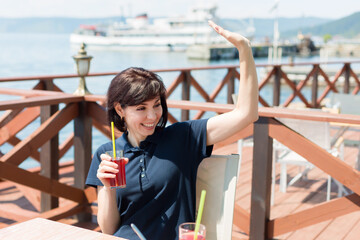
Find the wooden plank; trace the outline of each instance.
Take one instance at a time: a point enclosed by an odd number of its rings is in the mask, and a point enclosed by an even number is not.
[[[222,81],[216,86],[215,90],[211,93],[207,102],[214,102],[216,97],[220,92],[223,88],[229,81],[232,76],[232,73],[228,71],[226,75]],[[206,112],[202,111],[199,111],[194,117],[194,119],[200,119],[203,115]]]
[[[9,122],[19,113],[24,109],[17,109],[15,110],[8,110],[3,113],[0,117],[0,128],[1,128],[7,124]]]
[[[267,236],[267,225],[270,215],[270,194],[272,162],[272,139],[268,136],[269,124],[268,125],[269,119],[267,118],[260,117],[258,121],[254,125],[254,137],[253,160],[252,183],[251,201],[250,234],[250,239],[265,239]]]
[[[344,240],[352,240],[357,239],[360,235],[360,218],[355,225],[353,227],[348,233],[345,237]]]
[[[297,96],[301,99],[306,106],[307,107],[311,107],[307,100],[303,95],[300,90],[298,90],[295,84],[287,77],[286,73],[279,69],[280,72],[282,77],[285,81],[290,87],[293,91],[293,94],[287,99],[283,105],[286,106],[288,106],[293,99]]]
[[[252,135],[253,135],[254,124],[250,124],[239,132],[232,136],[214,145],[214,149],[220,148],[230,144],[231,143],[238,141],[240,139],[246,138]]]
[[[234,104],[232,97],[232,93],[233,95],[235,92],[235,71],[237,70],[233,69],[228,69],[228,73],[229,72],[231,73],[231,77],[229,79],[227,86],[227,103],[230,104]]]
[[[279,218],[270,221],[268,225],[269,230],[268,235],[269,238],[280,235],[284,233],[293,231],[322,222],[328,220],[356,211],[360,210],[360,195],[352,194],[345,197],[340,198],[332,200],[328,202],[320,204],[312,208],[308,209]],[[328,210],[331,209],[331,211]]]
[[[354,192],[360,195],[360,173],[356,170],[350,166],[326,151],[326,150],[320,147],[304,137],[283,125],[278,121],[274,119],[270,119],[270,124],[269,133],[271,137],[276,139],[284,145],[288,147],[331,176],[350,189]]]
[[[191,76],[190,77],[191,81],[191,85],[195,88],[204,99],[205,101],[209,101],[210,98],[206,91],[202,88],[200,84]]]
[[[311,99],[312,107],[317,108],[319,107],[319,104],[317,103],[318,93],[318,71],[319,73],[318,69],[317,69],[313,76],[312,86],[311,95]],[[317,64],[313,66],[319,69],[319,65]]]
[[[266,76],[259,85],[259,91],[268,83],[271,78],[275,73],[276,72],[276,68],[274,66],[271,71],[268,72]]]
[[[47,141],[41,146],[40,155],[41,171],[41,175],[51,179],[58,180],[59,178],[59,147],[58,149],[59,141],[59,137],[56,133],[52,138]],[[59,200],[58,198],[42,192],[41,195],[41,212],[43,212],[55,208],[59,206]],[[47,106],[41,106],[41,123],[43,123],[59,110],[58,105],[51,105]],[[49,85],[48,83],[44,85]]]
[[[73,145],[74,133],[72,132],[64,141],[61,145],[60,143],[59,150],[59,159],[61,159],[65,154]]]
[[[70,94],[62,93],[61,93],[57,91],[41,90],[35,88],[41,87],[39,83],[34,89],[23,89],[5,88],[0,88],[0,94],[22,96],[26,98],[40,96],[52,96],[67,95],[71,96]]]
[[[345,216],[342,216],[335,219],[329,224],[325,230],[320,233],[317,237],[317,239],[322,240],[330,239],[334,237],[335,235],[337,239],[344,239],[352,229],[355,224],[360,220],[360,211],[359,211],[351,213]],[[340,229],[339,226],[343,226]]]
[[[32,205],[39,213],[41,209],[40,204],[40,191],[38,191],[32,188],[19,184],[15,183],[16,188],[17,188]]]
[[[74,163],[75,171],[74,169],[75,179],[75,186],[81,189],[85,189],[85,182],[87,175],[88,170],[89,170],[92,157],[91,153],[92,145],[92,122],[91,117],[87,116],[87,105],[84,101],[79,104],[79,112],[78,116],[74,120]]]
[[[29,172],[11,164],[4,162],[0,162],[0,178],[1,178],[21,184],[30,187],[50,194],[54,196],[61,197],[80,203],[86,202],[87,201],[83,191],[79,189],[56,181],[37,174]]]
[[[354,124],[360,125],[360,115],[340,114],[336,114],[319,111],[305,110],[294,109],[284,108],[275,108],[261,107],[258,112],[260,117],[290,118],[294,119],[298,119],[318,121],[334,122]],[[224,113],[233,110],[234,106],[233,104],[224,104],[205,102],[184,101],[180,100],[167,100],[167,104],[169,108],[179,108],[193,110],[200,110],[213,112]]]
[[[93,187],[87,187],[84,191],[88,202],[91,202],[89,203],[96,201],[97,199],[97,190]]]
[[[235,204],[234,213],[233,222],[236,226],[247,234],[249,234],[250,226],[250,213],[245,210],[242,208],[237,204]]]
[[[38,106],[46,105],[50,105],[64,103],[66,104],[75,102],[79,102],[83,100],[83,98],[84,97],[67,94],[59,94],[58,92],[58,95],[52,96],[39,96],[25,99],[21,99],[4,101],[0,102],[0,111],[4,110],[15,109]]]
[[[55,114],[45,122],[36,130],[29,136],[24,140],[13,148],[6,154],[1,158],[1,162],[2,161],[10,163],[17,165],[26,159],[31,153],[32,149],[37,149],[45,143],[49,139],[55,135],[69,122],[78,115],[78,104],[70,104]]]
[[[41,218],[36,218],[31,220],[7,227],[0,230],[0,234],[3,238],[8,239],[21,239],[25,236],[26,239],[31,240],[45,239],[50,240],[62,239],[62,240],[85,239],[91,239],[114,240],[125,240],[115,236],[104,234],[97,232],[61,223]]]
[[[275,69],[273,85],[273,106],[278,106],[280,105],[280,101],[281,83],[281,71],[280,66],[276,66],[274,67]]]
[[[102,132],[105,136],[111,137],[111,133],[110,129],[109,124],[106,118],[106,109],[98,104],[94,103],[87,103],[87,115],[91,117],[92,118],[94,122],[93,121],[94,126],[96,126],[98,130]],[[118,137],[122,135],[122,133],[115,128],[115,136]]]
[[[318,103],[320,103],[326,96],[330,91],[331,90],[336,93],[339,91],[336,88],[335,83],[343,73],[345,70],[344,66],[339,72],[338,71],[334,77],[334,79],[331,83],[327,78],[328,78],[326,74],[320,67],[319,72],[322,76],[323,76],[325,80],[328,84],[327,86],[319,98]]]
[[[308,174],[308,179],[299,181],[293,185],[287,187],[287,192],[285,193],[280,192],[278,181],[276,184],[275,189],[275,198],[274,204],[271,211],[271,219],[279,218],[298,211],[302,209],[306,209],[318,203],[324,202],[326,199],[326,187],[327,175],[317,168],[313,168]],[[299,171],[297,166],[293,166],[292,168],[288,168],[287,173],[291,176],[295,176]],[[280,168],[278,168],[277,174],[280,172]],[[311,202],[311,205],[306,203]],[[276,175],[279,176],[280,174]]]
[[[87,115],[87,103],[84,101],[79,103],[79,114],[74,120],[74,180],[74,184],[77,188],[81,189],[85,189],[85,183],[90,166],[92,157],[92,118]],[[83,213],[77,216],[81,221],[91,221],[91,214]]]
[[[360,125],[360,115],[341,114],[337,114],[320,111],[315,111],[307,109],[302,110],[298,109],[282,108],[259,108],[259,116],[266,117],[284,118],[297,119],[317,121],[326,122],[333,122],[355,124]]]
[[[190,71],[184,71],[184,78],[182,82],[182,86],[181,97],[182,100],[190,100],[191,79],[191,75]],[[189,110],[183,109],[181,109],[181,121],[185,121],[189,120]]]
[[[82,212],[85,208],[85,205],[76,203],[72,202],[74,203],[69,203],[64,206],[59,207],[49,210],[38,215],[37,217],[43,218],[56,221],[61,219],[69,217]]]
[[[166,92],[167,99],[170,96],[180,83],[184,81],[184,74],[182,71],[171,84],[167,89],[167,94]]]
[[[32,107],[26,109],[13,118],[13,119],[4,126],[0,128],[0,137],[1,135],[0,141],[0,145],[4,144],[6,142],[27,126],[37,118],[40,114],[40,108],[38,107]]]
[[[38,162],[40,162],[40,153],[36,150],[32,149],[30,150],[30,154],[29,156]],[[21,140],[15,136],[10,139],[9,139],[7,143],[8,143],[13,146],[15,146],[21,142]]]
[[[2,216],[4,218],[10,219],[15,221],[18,222],[25,221],[35,217],[39,214],[36,212],[21,208],[15,204],[5,203],[6,204],[2,204],[0,210],[0,216]],[[0,235],[1,237],[1,233]]]

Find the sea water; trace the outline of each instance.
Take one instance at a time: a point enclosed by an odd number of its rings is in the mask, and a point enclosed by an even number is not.
[[[76,73],[74,61],[72,56],[77,54],[79,47],[70,45],[68,34],[43,34],[21,33],[0,33],[0,78],[11,77],[54,75],[72,74]],[[214,61],[188,59],[185,52],[132,51],[118,51],[111,49],[97,49],[87,48],[87,54],[93,56],[90,68],[90,73],[111,72],[118,72],[132,66],[141,67],[151,70],[190,67],[200,67],[222,65],[235,65],[239,63],[238,59],[226,59]],[[226,75],[226,69],[218,70],[198,70],[190,72],[209,95]],[[107,88],[113,76],[104,76],[100,77],[87,77],[86,80],[89,91],[94,94],[106,94]],[[74,92],[78,84],[78,79],[56,79],[54,83],[67,93]],[[11,88],[30,89],[39,81],[27,81],[25,82],[8,82],[0,83],[0,88]],[[40,125],[41,120],[37,119],[16,136],[23,140]],[[93,127],[93,151],[108,139]],[[179,71],[169,73],[159,73],[166,86],[170,85],[179,74]],[[60,144],[74,130],[72,121],[60,131],[59,136]],[[266,101],[271,102],[272,96],[271,85],[261,90],[261,95]],[[220,93],[214,102],[226,103],[226,87]],[[195,90],[191,90],[191,101],[205,101]],[[309,58],[295,58],[295,62],[312,62],[319,61],[318,57]],[[38,165],[35,161],[29,159],[19,166],[26,168]],[[170,99],[181,99],[181,90],[179,87],[170,97]],[[73,149],[70,149],[61,161],[73,160]],[[18,96],[0,95],[0,101],[19,98]],[[13,147],[5,143],[0,149],[4,154]],[[180,120],[180,109],[170,109],[171,113]],[[259,64],[267,63],[267,58],[256,58],[254,63]],[[283,57],[280,62],[288,63],[288,57]],[[281,101],[287,98],[288,94],[281,95]],[[210,117],[215,113],[208,113],[203,117]],[[191,116],[195,115],[197,111],[191,111]],[[261,69],[256,69],[260,75]],[[60,104],[61,109],[65,104]],[[238,85],[236,80],[236,90]],[[0,116],[4,113],[0,111]]]

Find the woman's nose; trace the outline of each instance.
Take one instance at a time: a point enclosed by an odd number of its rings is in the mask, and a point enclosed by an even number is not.
[[[148,110],[147,117],[149,119],[156,119],[156,115],[155,111],[151,110],[149,112]]]

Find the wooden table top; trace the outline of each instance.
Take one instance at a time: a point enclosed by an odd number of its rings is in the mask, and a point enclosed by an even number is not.
[[[39,240],[43,239],[50,240],[82,240],[80,239],[87,240],[126,240],[126,239],[117,237],[110,235],[101,233],[78,227],[73,226],[50,220],[41,218],[35,218],[30,220],[1,229],[0,230],[0,238],[3,240],[27,239],[28,240]]]

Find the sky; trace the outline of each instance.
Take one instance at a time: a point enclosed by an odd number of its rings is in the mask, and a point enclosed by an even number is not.
[[[259,17],[263,18],[286,17],[316,17],[336,19],[349,15],[360,10],[360,0],[268,0],[209,0],[205,1],[191,0],[0,0],[0,17],[77,17],[81,18],[86,17],[91,17],[133,16],[142,13],[146,13],[151,17],[169,16],[185,14],[190,7],[197,3],[215,3],[218,7],[217,15],[222,18],[236,18]],[[270,11],[276,1],[278,1],[278,7],[275,11]]]

